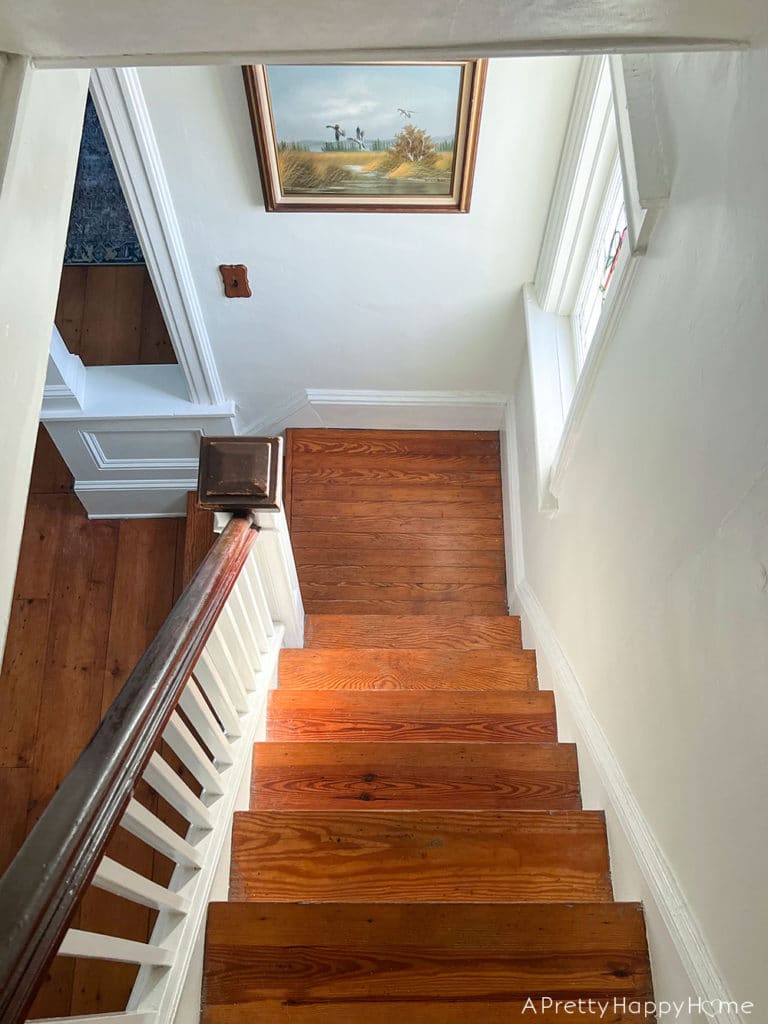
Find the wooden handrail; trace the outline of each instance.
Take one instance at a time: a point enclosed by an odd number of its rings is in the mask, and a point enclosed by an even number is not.
[[[232,518],[169,614],[156,637],[127,680],[87,747],[76,761],[0,881],[0,1023],[15,1024],[24,1020],[47,968],[56,953],[75,909],[97,868],[102,853],[163,730],[251,550],[257,536],[252,514],[244,513]]]

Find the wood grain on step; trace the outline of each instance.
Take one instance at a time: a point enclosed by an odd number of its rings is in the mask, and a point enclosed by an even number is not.
[[[406,465],[402,459],[368,461],[367,465],[346,465],[338,460],[333,463],[323,460],[323,465],[317,465],[317,461],[307,456],[301,461],[294,459],[293,481],[300,486],[321,484],[331,489],[338,483],[349,485],[381,485],[398,484],[402,485],[425,484],[430,486],[463,484],[468,486],[495,487],[500,486],[500,474],[497,456],[479,456],[475,458],[409,459]]]
[[[448,521],[452,519],[483,518],[496,521],[500,530],[503,511],[499,501],[479,504],[475,501],[462,498],[446,502],[438,500],[417,501],[394,500],[390,494],[386,494],[375,500],[359,501],[342,501],[326,492],[323,498],[304,498],[302,488],[296,488],[292,498],[292,518],[305,516],[326,517],[379,517],[382,522],[399,517],[420,517],[426,520],[439,520],[435,527],[449,527]]]
[[[429,1001],[394,1000],[390,1002],[379,1000],[318,1002],[312,999],[303,1002],[295,999],[267,999],[256,1002],[240,1002],[221,1005],[213,1004],[204,1008],[200,1024],[293,1024],[393,1024],[393,1020],[416,1024],[530,1024],[532,1019],[538,1024],[619,1024],[654,1024],[655,1020],[650,1011],[646,1015],[635,1000],[628,1002],[626,1011],[619,1006],[615,1011],[609,999],[608,1012],[595,1003],[590,1011],[588,1003],[564,1017],[562,1004],[569,994],[557,989],[561,1004],[559,1009],[542,1008],[534,1019],[526,1000],[446,1000],[439,997]],[[641,1003],[652,996],[648,993],[641,993]]]
[[[341,689],[366,690],[516,690],[535,689],[537,684],[536,652],[525,650],[516,651],[488,650],[461,651],[376,649],[305,649],[299,650],[282,650],[279,662],[279,684],[282,691],[290,689],[336,690]]]
[[[270,693],[267,721],[267,737],[276,741],[307,740],[414,742],[419,741],[449,741],[489,743],[551,742],[557,739],[554,701],[552,691],[530,692],[415,691],[363,692],[330,690],[322,691],[275,690]]]
[[[578,810],[581,806],[575,745],[569,744],[420,743],[298,742],[263,742],[254,747],[251,799],[251,810],[399,809],[404,810],[476,809],[525,809]]]
[[[307,455],[329,457],[349,457],[360,456],[371,457],[390,456],[417,457],[421,455],[436,458],[442,454],[449,458],[455,457],[458,452],[464,455],[484,455],[499,451],[499,435],[497,431],[365,430],[354,430],[319,428],[315,429],[292,429],[287,432],[292,444],[294,456]]]
[[[507,650],[521,648],[520,618],[509,616],[472,616],[456,617],[436,615],[366,615],[308,615],[305,627],[305,643],[308,648],[332,648],[336,647],[443,649],[466,650],[496,648]]]
[[[464,902],[495,901],[599,901],[612,899],[604,818],[601,813],[589,811],[420,811],[365,811],[251,811],[235,815],[230,896],[235,900],[322,901],[326,900],[399,902],[407,900]]]
[[[378,533],[340,530],[320,532],[303,530],[301,521],[294,516],[294,525],[291,532],[291,541],[299,550],[308,546],[329,549],[341,549],[353,559],[356,552],[370,549],[381,550],[396,550],[407,562],[407,552],[411,550],[451,550],[458,547],[466,552],[475,550],[492,551],[504,551],[504,538],[498,531],[494,534],[473,534],[455,535],[429,531],[427,524],[423,524],[421,532],[399,534],[387,529],[388,524],[384,524]]]
[[[321,599],[316,597],[311,600],[310,606],[316,614],[360,617],[364,615],[393,616],[404,614],[421,617],[432,616],[451,616],[455,618],[467,618],[475,616],[494,617],[504,616],[507,609],[506,601],[497,600],[491,603],[485,602],[438,599],[427,601],[406,601],[395,597],[391,599],[382,597],[366,600],[339,600],[332,596]]]
[[[208,918],[206,964],[206,1005],[250,1004],[256,1012],[265,1000],[283,1001],[284,1007],[305,1006],[306,1015],[284,1018],[290,1021],[369,1021],[368,1004],[373,1004],[374,1020],[383,1020],[381,1004],[395,995],[389,1009],[411,1023],[398,1008],[410,1000],[433,1002],[429,1013],[415,1019],[431,1023],[446,1020],[437,1013],[449,1000],[464,1004],[465,1012],[472,1013],[479,1001],[504,1001],[508,1013],[519,1010],[518,1001],[551,993],[572,998],[646,997],[651,990],[642,909],[638,904],[487,904],[458,906],[439,904],[229,904],[211,904]],[[341,1010],[341,1016],[314,1016],[309,1008],[323,1005]],[[515,1021],[526,1017],[506,1016],[490,1020]]]
[[[451,584],[457,582],[464,584],[483,584],[504,587],[505,569],[501,566],[467,566],[463,567],[436,565],[430,566],[403,565],[399,566],[370,565],[364,566],[358,565],[334,566],[320,564],[303,566],[303,587],[319,584],[345,586],[350,583],[375,585],[411,583],[422,584]],[[457,574],[457,567],[462,570]]]

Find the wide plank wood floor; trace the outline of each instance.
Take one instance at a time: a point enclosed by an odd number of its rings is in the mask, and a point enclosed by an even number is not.
[[[500,615],[507,613],[498,432],[380,431],[295,429],[286,432],[286,505],[305,607],[309,613],[384,614]]]
[[[182,587],[185,564],[190,573],[203,553],[203,529],[197,529],[196,545],[185,551],[185,519],[90,521],[73,491],[72,477],[44,428],[40,428],[35,456],[0,686],[0,871],[4,870],[83,748],[171,608]],[[102,1013],[123,1008],[136,974],[136,967],[56,957],[34,1005],[31,1017],[54,1017],[71,1013]],[[82,902],[72,925],[146,942],[156,913],[110,894],[91,888]],[[168,881],[171,863],[120,829],[107,847],[110,857],[163,883]],[[157,802],[151,806],[173,827],[181,827],[172,810]],[[152,797],[139,787],[137,798],[150,805]]]

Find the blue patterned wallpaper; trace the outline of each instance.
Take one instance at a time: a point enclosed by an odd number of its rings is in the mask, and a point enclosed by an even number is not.
[[[104,264],[144,264],[144,259],[94,105],[88,96],[64,260],[65,264],[99,265]]]

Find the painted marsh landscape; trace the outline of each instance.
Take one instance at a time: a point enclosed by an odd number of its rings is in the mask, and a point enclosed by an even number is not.
[[[254,72],[249,90],[268,210],[301,203],[301,208],[365,208],[364,204],[435,203],[456,208],[457,184],[463,181],[473,158],[473,139],[468,138],[474,103],[482,89],[477,61],[432,64],[278,65],[245,70],[249,86],[248,70]]]

